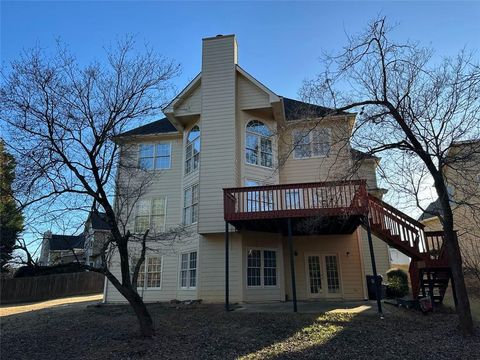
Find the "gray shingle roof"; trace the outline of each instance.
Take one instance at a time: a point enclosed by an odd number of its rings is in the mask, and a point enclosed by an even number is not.
[[[443,211],[440,204],[439,200],[438,199],[433,202],[429,204],[425,210],[421,215],[418,220],[420,221],[431,218],[438,215],[442,216],[443,215]]]
[[[97,214],[91,211],[89,216],[91,221],[91,223],[92,229],[99,230],[110,230],[111,228],[107,221],[105,213],[101,212]]]
[[[285,115],[287,121],[292,120],[296,120],[308,117],[322,117],[328,115],[345,115],[349,113],[345,112],[335,112],[333,109],[317,105],[307,103],[289,98],[283,97],[282,99],[284,107]]]
[[[73,236],[69,235],[56,235],[52,234],[51,238],[49,240],[49,244],[50,250],[62,250],[79,249],[84,248],[84,244],[85,240],[84,235]]]
[[[161,119],[147,124],[119,134],[117,137],[129,136],[142,135],[165,133],[177,132],[178,131],[173,125],[166,117]]]

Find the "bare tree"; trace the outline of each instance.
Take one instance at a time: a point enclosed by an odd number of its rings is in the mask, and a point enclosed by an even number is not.
[[[305,100],[333,108],[335,112],[344,111],[358,111],[358,119],[354,133],[354,143],[371,154],[382,153],[383,158],[391,156],[391,160],[383,162],[386,167],[397,173],[398,177],[385,171],[385,178],[389,178],[401,188],[408,189],[409,194],[419,195],[419,186],[428,175],[433,181],[441,209],[440,219],[445,233],[445,246],[452,272],[458,302],[457,306],[462,332],[467,335],[473,332],[469,301],[463,275],[460,251],[455,233],[452,209],[452,198],[448,190],[448,180],[444,173],[445,167],[453,167],[461,162],[458,157],[447,157],[449,150],[459,140],[478,139],[480,134],[480,76],[479,67],[472,54],[462,51],[456,57],[442,60],[438,66],[433,64],[433,51],[411,42],[398,43],[389,38],[391,30],[383,17],[370,23],[363,33],[348,38],[346,45],[338,55],[324,55],[322,63],[325,67],[317,77],[304,83],[301,93]],[[472,146],[462,157],[471,157],[479,153],[479,148]]]
[[[101,249],[102,263],[99,267],[83,265],[86,269],[102,273],[129,302],[138,318],[142,335],[149,336],[154,335],[154,326],[150,315],[136,288],[136,278],[132,279],[131,269],[135,268],[136,275],[145,258],[145,252],[150,243],[166,241],[170,242],[178,237],[179,231],[172,229],[165,232],[146,231],[142,234],[133,234],[127,226],[129,216],[137,200],[148,187],[148,180],[136,181],[135,185],[123,188],[115,184],[116,176],[125,176],[140,179],[143,170],[119,163],[120,145],[114,140],[116,136],[141,121],[158,115],[166,100],[170,79],[178,73],[179,66],[146,48],[137,54],[133,38],[127,38],[106,51],[106,64],[95,63],[82,67],[66,48],[60,45],[51,57],[38,48],[25,53],[8,68],[2,71],[2,82],[0,92],[0,117],[5,126],[8,146],[18,161],[15,191],[23,208],[28,209],[26,223],[38,214],[50,214],[50,218],[64,218],[79,211],[90,211],[94,202],[93,212],[104,212],[111,231]],[[119,258],[121,273],[117,278],[110,270],[108,263],[115,256]],[[142,248],[136,264],[132,264],[131,250]],[[124,206],[127,197],[129,206]]]

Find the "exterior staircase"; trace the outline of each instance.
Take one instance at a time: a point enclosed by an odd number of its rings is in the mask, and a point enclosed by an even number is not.
[[[424,225],[382,201],[369,194],[368,197],[370,226],[372,233],[391,246],[411,258],[409,271],[413,298],[430,297],[432,304],[442,303],[451,275],[444,247],[444,235],[442,231],[432,232],[424,231]]]

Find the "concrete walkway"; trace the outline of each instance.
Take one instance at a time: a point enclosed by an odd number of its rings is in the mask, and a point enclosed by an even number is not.
[[[298,312],[303,313],[358,313],[377,314],[377,306],[375,301],[359,301],[355,302],[333,301],[302,301],[297,303]],[[253,312],[293,312],[293,306],[292,302],[276,302],[272,303],[246,303],[233,306],[234,311]],[[384,313],[389,311],[383,305]]]

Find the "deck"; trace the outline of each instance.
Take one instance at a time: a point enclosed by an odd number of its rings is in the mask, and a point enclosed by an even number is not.
[[[362,180],[288,184],[249,187],[229,188],[224,189],[224,219],[238,229],[255,231],[278,232],[286,233],[286,219],[291,218],[295,235],[317,233],[315,234],[352,233],[360,223],[361,219],[368,213],[368,199],[366,182]]]

